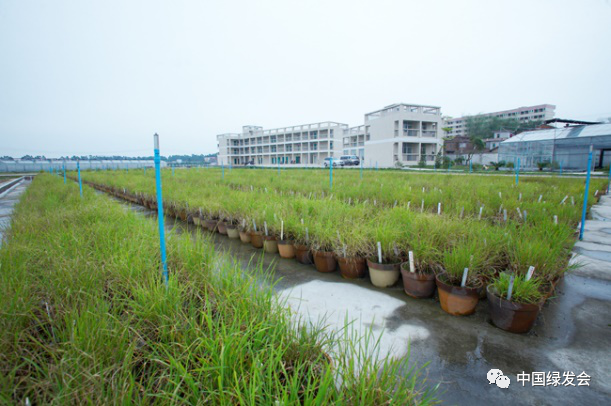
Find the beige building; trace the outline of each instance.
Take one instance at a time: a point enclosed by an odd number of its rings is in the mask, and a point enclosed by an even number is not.
[[[522,107],[509,110],[495,112],[482,114],[478,114],[475,116],[492,117],[497,117],[505,119],[516,119],[520,121],[532,121],[536,120],[543,121],[554,118],[556,105],[548,104]],[[447,134],[447,136],[468,136],[468,132],[466,128],[466,120],[468,116],[458,118],[446,117],[445,116],[443,126],[445,128],[449,128],[450,130]]]
[[[230,165],[245,165],[249,164],[263,166],[291,165],[296,166],[321,166],[326,157],[340,157],[342,150],[342,139],[344,132],[348,130],[348,125],[335,122],[322,122],[311,124],[266,130],[258,126],[244,126],[241,133],[229,133],[217,135],[219,154],[218,158],[219,164]]]
[[[363,126],[351,128],[344,138],[344,144],[354,145],[355,138],[358,146],[362,141],[365,166],[385,168],[394,167],[399,163],[413,166],[424,160],[428,165],[434,162],[436,154],[442,150],[443,146],[442,131],[442,120],[440,107],[401,103],[388,106],[380,110],[365,114],[365,122]]]

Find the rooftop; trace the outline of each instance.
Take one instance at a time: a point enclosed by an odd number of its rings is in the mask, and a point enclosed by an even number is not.
[[[591,137],[604,136],[611,136],[611,123],[605,123],[607,124],[580,125],[562,128],[527,131],[519,134],[507,140],[503,141],[503,144],[509,143],[522,142],[542,141],[558,139]]]

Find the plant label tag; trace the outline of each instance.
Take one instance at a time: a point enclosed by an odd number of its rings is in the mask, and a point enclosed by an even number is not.
[[[519,193],[519,199],[517,200],[521,201],[522,197],[522,193]]]
[[[414,261],[413,251],[409,251],[408,254],[409,258],[409,262],[410,272],[413,273],[415,272],[415,268]]]
[[[423,212],[424,208],[424,200],[423,198],[421,205],[421,212]]]
[[[283,240],[283,234],[284,222],[282,219],[281,224],[281,240]]]
[[[382,256],[381,243],[379,242],[377,242],[378,255],[379,263],[382,264]]]
[[[527,272],[527,274],[525,278],[526,281],[529,281],[532,277],[533,274],[535,270],[535,268],[534,266],[530,266]]]
[[[464,268],[461,284],[461,287],[465,287],[468,275],[468,268]]]
[[[519,216],[521,219],[523,218],[522,213],[520,209],[521,208],[516,208],[517,211]]]
[[[558,216],[556,215],[553,216],[554,224],[557,225],[558,223]]]
[[[503,210],[503,216],[504,222],[507,222],[507,210],[505,210],[507,209]]]
[[[460,216],[461,220],[463,218],[464,212],[464,205],[461,209]]]
[[[478,216],[478,220],[481,220],[482,216],[482,214],[484,206],[481,206],[479,212]]]
[[[266,221],[264,221],[264,223],[265,235],[268,236],[268,229]]]
[[[438,206],[437,214],[440,215],[441,213],[441,204],[439,201]]]
[[[255,232],[257,232],[257,228],[255,220],[253,218],[253,227]]]
[[[513,274],[510,279],[509,285],[508,287],[508,291],[506,299],[509,301],[511,300],[512,293],[515,277]]]
[[[541,194],[538,199],[539,204],[541,201],[543,196]]]
[[[561,202],[561,205],[563,205],[568,198],[568,195],[566,195]]]

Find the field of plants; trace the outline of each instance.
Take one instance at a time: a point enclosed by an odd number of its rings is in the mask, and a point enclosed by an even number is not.
[[[334,171],[332,185],[328,171],[310,170],[294,171],[235,169],[220,169],[165,170],[163,175],[164,203],[169,214],[200,223],[209,220],[247,232],[263,233],[268,239],[288,241],[295,246],[307,247],[316,255],[327,255],[327,261],[353,261],[364,264],[366,260],[374,286],[390,286],[399,279],[399,265],[412,257],[411,273],[430,275],[433,285],[435,276],[451,286],[477,289],[479,296],[490,286],[498,295],[531,304],[541,303],[551,292],[554,285],[568,268],[571,248],[576,240],[576,228],[580,220],[585,180],[560,177],[523,177],[517,182],[512,176],[494,176],[406,173],[394,171]],[[85,180],[107,191],[151,207],[156,205],[154,173],[114,171],[84,173]],[[589,206],[606,190],[606,179],[592,179]],[[377,268],[385,270],[384,264],[394,265],[395,277],[383,272],[387,281],[373,280]],[[454,314],[470,314],[466,312],[450,312]],[[506,275],[513,275],[509,282]]]
[[[38,175],[20,200],[0,253],[0,403],[7,404],[285,404],[434,404],[434,390],[423,389],[418,370],[411,369],[403,362],[377,359],[376,351],[355,337],[343,338],[321,328],[298,326],[272,293],[271,289],[253,281],[265,277],[260,271],[252,276],[215,252],[209,237],[171,234],[167,237],[170,280],[167,288],[160,278],[159,240],[155,221],[125,209],[120,203],[85,186],[82,198],[77,184],[51,175]],[[260,223],[269,220],[269,230],[278,230],[270,210],[282,208],[282,196],[271,191],[239,192],[210,177],[221,173],[213,171],[204,173],[165,173],[166,196],[172,201],[236,223],[247,218]],[[88,180],[153,195],[152,171],[146,174],[94,173],[83,174]],[[308,220],[316,239],[318,212],[328,201],[287,199],[285,209],[276,213],[277,219],[286,218],[288,232],[298,237],[301,222],[288,220],[290,211],[313,204]],[[250,207],[267,201],[270,206]]]

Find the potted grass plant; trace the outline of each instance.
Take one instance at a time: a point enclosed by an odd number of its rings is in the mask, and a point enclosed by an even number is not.
[[[239,233],[239,237],[242,243],[250,243],[251,241],[251,233],[247,225],[248,224],[246,220],[247,219],[242,219],[242,221],[239,227],[238,228]]]
[[[286,259],[290,259],[295,257],[295,249],[293,241],[285,231],[284,226],[284,222],[282,219],[281,223],[281,227],[280,238],[278,241],[278,250],[281,257]]]
[[[416,298],[428,298],[434,295],[436,284],[436,274],[439,270],[439,260],[440,256],[439,251],[433,244],[431,234],[428,233],[416,236],[413,240],[412,245],[412,249],[409,253],[408,261],[401,263],[401,274],[403,283],[404,291],[408,296]]]
[[[514,333],[525,333],[531,330],[537,318],[539,312],[544,302],[543,295],[541,291],[542,286],[541,281],[536,278],[531,278],[527,275],[511,274],[503,272],[489,284],[487,290],[490,315],[494,325],[506,331]]]
[[[250,235],[250,239],[251,245],[255,248],[263,248],[263,233],[257,229],[256,221],[253,218],[253,228],[251,231]]]
[[[443,259],[443,267],[444,271],[436,274],[436,282],[439,294],[440,305],[445,312],[454,315],[469,315],[475,312],[475,309],[479,300],[479,291],[482,285],[481,279],[478,276],[478,267],[474,260],[477,250],[474,242],[463,242],[458,244],[452,249],[444,254]]]
[[[308,265],[309,264],[313,264],[313,256],[312,252],[310,248],[309,231],[308,227],[303,225],[295,230],[298,230],[298,232],[294,237],[295,258],[299,263]]]
[[[323,224],[317,223],[316,226],[315,233],[312,237],[314,263],[317,271],[324,273],[334,272],[337,268],[337,261],[335,257],[334,246],[335,242],[334,228],[329,224]]]
[[[374,286],[383,288],[393,286],[398,281],[400,274],[400,265],[402,261],[398,255],[394,254],[392,249],[388,249],[383,252],[381,242],[377,242],[377,254],[374,256],[369,256],[367,259],[367,264],[369,271],[370,280]]]
[[[270,253],[278,253],[278,244],[276,236],[272,234],[270,229],[269,231],[266,221],[264,224],[263,247],[263,248],[265,252]]]

